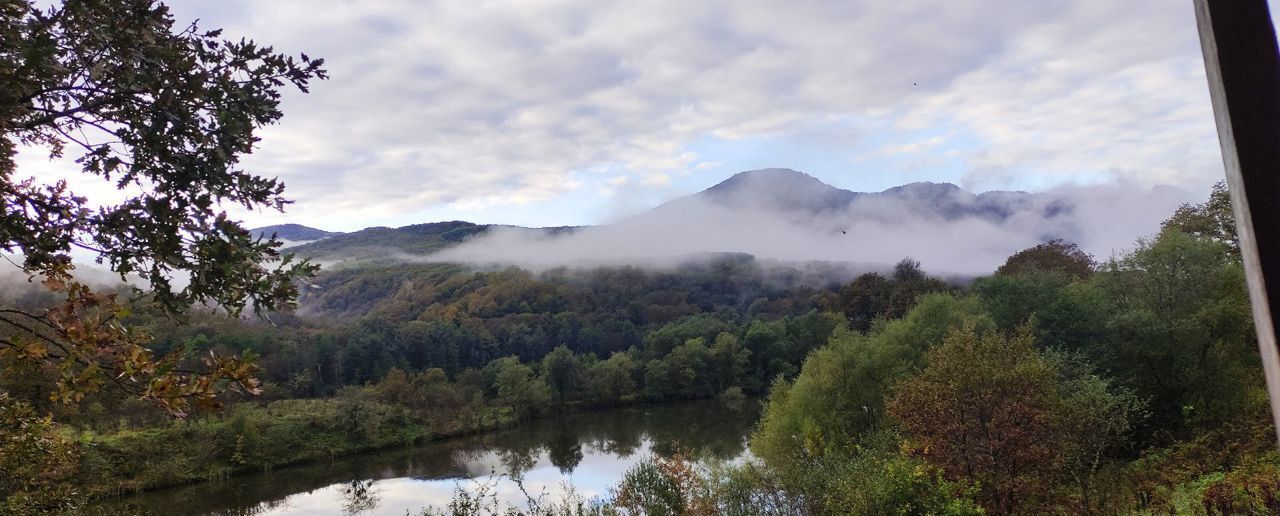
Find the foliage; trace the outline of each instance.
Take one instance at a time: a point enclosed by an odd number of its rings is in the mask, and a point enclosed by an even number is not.
[[[543,412],[549,408],[553,394],[547,383],[536,377],[531,367],[520,363],[516,357],[507,357],[493,362],[485,369],[492,369],[494,385],[499,403],[510,407],[519,419]]]
[[[1062,472],[1066,482],[1074,488],[1068,503],[1078,513],[1093,514],[1104,510],[1105,486],[1099,485],[1107,467],[1119,456],[1126,441],[1132,437],[1133,430],[1146,416],[1146,404],[1131,391],[1096,373],[1092,365],[1079,357],[1058,352],[1051,352],[1042,354],[1057,373],[1057,393],[1060,403],[1055,409],[1055,432],[1062,455]]]
[[[595,362],[587,368],[586,390],[589,394],[588,401],[593,404],[600,405],[614,405],[631,398],[637,394],[636,377],[638,367],[636,362],[628,353],[620,352],[613,354],[609,359]]]
[[[637,465],[627,472],[619,484],[612,502],[614,506],[630,514],[642,514],[656,516],[709,516],[717,514],[715,499],[703,476],[689,460],[679,452],[670,457],[655,457]]]
[[[981,485],[983,505],[999,513],[1008,513],[1027,508],[1047,494],[1048,481],[1061,466],[1062,457],[1054,439],[1056,399],[1055,372],[1049,363],[1035,353],[1030,336],[1025,333],[1009,337],[990,332],[980,335],[971,327],[952,331],[941,345],[928,353],[928,368],[897,385],[887,410],[915,440],[919,455],[943,469],[949,477],[969,479]]]
[[[1086,278],[1092,274],[1096,266],[1093,257],[1078,248],[1077,244],[1060,239],[1055,239],[1020,251],[1009,257],[995,272],[995,276],[1008,276],[1031,273],[1060,273],[1076,278]]]
[[[1013,275],[997,275],[976,279],[971,288],[1001,330],[1009,331],[1029,322],[1033,316],[1046,311],[1058,298],[1059,291],[1073,284],[1071,276],[1058,271],[1044,272],[1037,271]]]
[[[138,429],[126,428],[103,434],[88,434],[72,476],[84,495],[111,495],[192,482],[220,479],[239,473],[263,471],[299,463],[331,460],[336,457],[383,448],[406,445],[504,427],[516,422],[508,408],[473,403],[454,408],[434,407],[420,412],[399,404],[382,402],[377,388],[352,388],[333,399],[283,400],[260,404],[242,404],[229,408],[219,417],[201,417]]]
[[[869,335],[862,335],[847,329],[837,330],[826,347],[816,350],[805,362],[801,373],[793,383],[783,380],[775,381],[758,431],[752,442],[752,450],[771,465],[785,471],[804,467],[809,461],[833,450],[856,443],[862,435],[880,427],[885,398],[894,382],[919,367],[925,351],[939,342],[950,329],[958,325],[977,323],[989,328],[990,322],[978,314],[978,305],[971,300],[961,300],[947,294],[932,294],[922,298],[919,305],[902,319],[882,324]]]
[[[559,403],[563,404],[568,397],[575,395],[582,386],[582,366],[575,355],[566,346],[559,346],[542,359],[542,370],[547,381],[554,391]]]
[[[974,515],[984,513],[975,500],[977,490],[961,481],[956,483],[945,478],[942,471],[915,457],[900,453],[896,448],[901,437],[891,432],[881,432],[868,437],[866,445],[835,453],[819,460],[801,480],[815,513],[825,514]]]
[[[45,513],[72,513],[78,510],[82,501],[72,480],[79,458],[79,450],[75,443],[62,436],[49,417],[38,417],[29,405],[12,399],[4,393],[0,393],[0,515],[19,515]]]
[[[283,209],[283,184],[239,169],[238,158],[254,150],[257,129],[278,121],[280,90],[289,84],[305,92],[311,80],[325,78],[321,60],[283,56],[247,40],[221,39],[221,30],[201,31],[194,25],[177,29],[167,7],[152,0],[101,2],[72,0],[47,8],[28,1],[10,0],[0,8],[0,171],[0,250],[21,255],[23,272],[44,278],[48,288],[66,297],[49,311],[0,310],[0,349],[6,362],[31,361],[59,371],[57,399],[72,403],[110,382],[182,416],[191,399],[207,407],[217,391],[229,386],[256,392],[249,367],[237,359],[208,356],[204,375],[180,368],[177,357],[158,357],[147,348],[148,339],[126,323],[127,307],[112,295],[96,293],[73,278],[71,250],[87,250],[122,278],[135,276],[136,297],[171,314],[183,314],[192,304],[213,303],[236,315],[247,305],[260,313],[289,308],[298,294],[294,280],[314,273],[315,267],[279,254],[280,241],[257,239],[219,208],[225,204]],[[73,151],[84,173],[110,182],[127,195],[122,202],[98,206],[70,191],[65,180],[51,185],[18,176],[13,158],[19,147],[45,148],[53,158]]]
[[[1108,264],[1097,280],[1113,310],[1104,323],[1109,335],[1103,350],[1092,350],[1093,360],[1108,364],[1119,381],[1151,401],[1152,427],[1180,433],[1190,426],[1213,426],[1245,412],[1251,385],[1257,385],[1259,366],[1243,272],[1239,264],[1231,261],[1220,244],[1176,231],[1164,231],[1153,240],[1142,240],[1131,254]]]
[[[1230,254],[1237,258],[1239,257],[1239,243],[1229,191],[1225,181],[1219,181],[1213,187],[1209,199],[1203,204],[1184,204],[1178,207],[1174,214],[1162,224],[1162,230],[1176,230],[1191,235],[1204,238],[1224,245]]]
[[[946,291],[949,287],[944,281],[926,275],[921,269],[918,261],[906,258],[896,264],[891,277],[886,278],[878,273],[867,273],[860,276],[840,290],[840,305],[852,328],[866,332],[869,328],[877,317],[898,318],[915,306],[918,297],[926,293]]]

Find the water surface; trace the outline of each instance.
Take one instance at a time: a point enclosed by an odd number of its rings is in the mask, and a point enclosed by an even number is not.
[[[653,454],[667,456],[678,449],[701,461],[731,461],[744,456],[746,439],[759,413],[756,401],[727,405],[713,400],[669,405],[652,405],[579,413],[527,422],[513,429],[431,443],[420,446],[352,456],[328,462],[281,469],[219,481],[148,492],[111,500],[106,505],[132,504],[157,514],[232,515],[394,515],[417,514],[423,507],[445,505],[459,487],[474,491],[485,483],[500,499],[523,506],[527,495],[557,498],[569,484],[586,499],[606,495],[629,468]]]

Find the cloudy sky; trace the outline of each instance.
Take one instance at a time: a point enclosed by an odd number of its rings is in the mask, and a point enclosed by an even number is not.
[[[1190,0],[790,1],[446,0],[442,1],[172,0],[177,19],[272,44],[280,51],[325,57],[332,77],[305,95],[292,92],[285,97],[283,122],[264,131],[261,149],[244,163],[259,174],[282,177],[296,202],[287,214],[244,213],[250,225],[295,221],[334,231],[452,219],[539,226],[601,223],[704,188],[739,171],[769,167],[797,168],[839,187],[870,192],[921,180],[953,182],[974,191],[1005,189],[1041,190],[1065,184],[1172,185],[1199,193],[1221,175],[1221,164]],[[25,169],[50,177],[61,167],[28,152],[22,156]]]

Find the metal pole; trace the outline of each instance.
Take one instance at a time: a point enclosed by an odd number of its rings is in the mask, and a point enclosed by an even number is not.
[[[1198,28],[1227,179],[1237,224],[1240,247],[1273,417],[1280,438],[1280,350],[1277,346],[1275,330],[1280,321],[1271,303],[1280,303],[1280,53],[1266,0],[1194,0]]]

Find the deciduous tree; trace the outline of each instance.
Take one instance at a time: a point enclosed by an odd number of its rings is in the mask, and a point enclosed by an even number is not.
[[[195,303],[215,303],[235,315],[248,306],[260,314],[290,307],[297,294],[295,281],[314,272],[315,267],[279,254],[279,240],[256,238],[223,211],[223,206],[281,209],[287,204],[281,183],[241,169],[239,159],[256,148],[258,128],[279,121],[281,89],[288,85],[306,91],[311,80],[326,77],[320,59],[286,57],[249,40],[223,39],[220,30],[203,30],[195,25],[177,26],[167,7],[153,0],[96,1],[70,0],[48,8],[25,0],[5,0],[0,9],[0,250],[22,255],[22,269],[62,296],[61,304],[45,312],[0,310],[0,350],[5,361],[39,362],[58,372],[57,399],[73,402],[109,383],[182,414],[192,401],[208,406],[221,388],[257,391],[252,368],[237,359],[207,355],[203,371],[186,370],[176,356],[160,357],[150,352],[147,336],[126,323],[127,304],[110,294],[96,292],[74,278],[71,251],[81,249],[122,277],[132,277],[136,299],[176,316]],[[45,149],[51,157],[73,156],[84,174],[99,177],[130,194],[116,205],[72,193],[66,182],[44,183],[17,170],[14,155],[23,148]]]
[[[1030,335],[1024,332],[1008,337],[992,332],[979,335],[971,326],[951,332],[942,345],[928,352],[926,369],[898,384],[888,404],[888,413],[915,438],[918,451],[928,460],[943,468],[950,476],[980,483],[984,505],[995,513],[1008,514],[1029,506],[1045,494],[1054,481],[1064,458],[1055,437],[1056,426],[1055,411],[1059,403],[1054,367],[1036,353]]]

